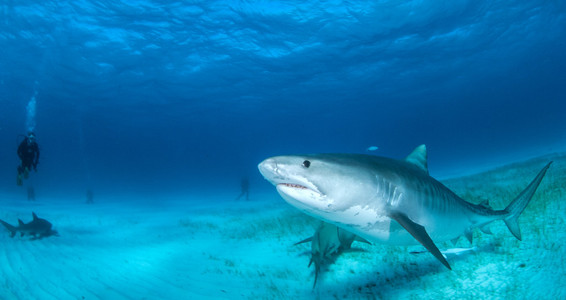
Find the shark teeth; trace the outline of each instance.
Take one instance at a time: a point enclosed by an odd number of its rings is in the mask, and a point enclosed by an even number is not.
[[[309,189],[306,187],[298,184],[286,183],[280,183],[280,185],[283,185],[289,187],[303,189]]]

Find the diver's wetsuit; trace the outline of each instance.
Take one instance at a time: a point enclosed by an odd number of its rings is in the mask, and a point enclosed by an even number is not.
[[[18,167],[18,174],[23,174],[27,168],[28,173],[32,167],[36,170],[39,158],[39,147],[36,141],[32,141],[30,142],[27,136],[20,144],[17,151],[18,155],[21,160],[21,166]]]
[[[247,202],[249,199],[249,182],[247,178],[243,178],[241,182],[241,194],[235,199],[237,200],[244,196],[245,194]]]

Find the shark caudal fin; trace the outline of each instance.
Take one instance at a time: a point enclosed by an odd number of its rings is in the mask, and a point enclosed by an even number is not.
[[[509,214],[503,219],[508,228],[515,237],[519,240],[521,240],[521,235],[520,228],[518,223],[518,219],[521,214],[528,204],[533,196],[546,173],[546,172],[552,163],[552,160],[544,167],[527,187],[504,209]]]
[[[16,233],[17,229],[16,227],[9,224],[1,220],[0,219],[0,223],[4,226],[10,231],[11,235],[11,237],[14,237]]]

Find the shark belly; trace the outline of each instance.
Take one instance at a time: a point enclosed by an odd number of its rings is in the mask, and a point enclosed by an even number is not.
[[[337,226],[341,227],[372,242],[391,245],[402,245],[404,246],[420,244],[417,240],[402,226],[385,213],[381,213],[367,206],[363,207],[353,207],[348,213],[331,215],[314,215],[312,216],[334,222]],[[439,212],[429,208],[423,207],[411,210],[407,214],[410,219],[426,228],[432,240],[439,242],[451,240],[465,234],[470,229],[471,225],[469,221],[468,214],[464,208],[457,208],[457,206],[451,211],[443,212]]]
[[[335,225],[362,237],[371,242],[392,245],[415,245],[420,243],[408,231],[390,216],[392,212],[401,212],[414,222],[426,228],[427,232],[435,243],[454,239],[466,233],[473,225],[470,218],[473,214],[455,195],[442,186],[436,185],[434,181],[402,178],[398,181],[384,180],[365,184],[372,187],[364,189],[372,193],[333,199],[332,202],[351,203],[351,205],[338,210],[329,205],[327,209],[314,208],[303,201],[298,201],[296,193],[302,193],[303,198],[308,192],[278,185],[277,190],[284,200],[305,213],[321,220]],[[314,193],[308,197],[316,198]]]
[[[326,212],[319,210],[313,211],[312,216],[333,222],[338,226],[357,234],[373,242],[392,245],[412,245],[420,243],[398,222],[391,216],[400,213],[405,216],[411,221],[424,227],[432,240],[438,242],[454,239],[467,233],[474,224],[474,214],[462,200],[438,182],[425,178],[415,179],[401,176],[395,180],[383,179],[376,181],[372,184],[372,194],[367,194],[364,201],[352,198],[335,199],[339,202],[356,203],[346,209]],[[286,199],[291,205],[298,206],[293,199]]]

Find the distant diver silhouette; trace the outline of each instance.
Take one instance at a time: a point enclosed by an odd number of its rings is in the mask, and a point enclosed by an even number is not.
[[[29,186],[31,187],[28,187],[27,192],[27,200],[30,201],[35,201],[36,199],[35,191],[33,187]]]
[[[247,178],[243,178],[241,182],[241,191],[240,195],[235,199],[238,200],[244,196],[245,194],[246,200],[247,201],[249,201],[249,181]]]
[[[17,152],[18,156],[22,162],[18,168],[17,185],[21,186],[23,183],[23,179],[27,179],[32,168],[37,172],[37,166],[39,158],[39,147],[36,141],[34,132],[29,132],[27,137],[25,137],[18,147]]]
[[[94,202],[93,197],[94,199],[94,195],[92,191],[92,190],[88,189],[90,190],[87,190],[86,195],[86,200],[87,198],[86,203],[89,204],[93,204]]]

